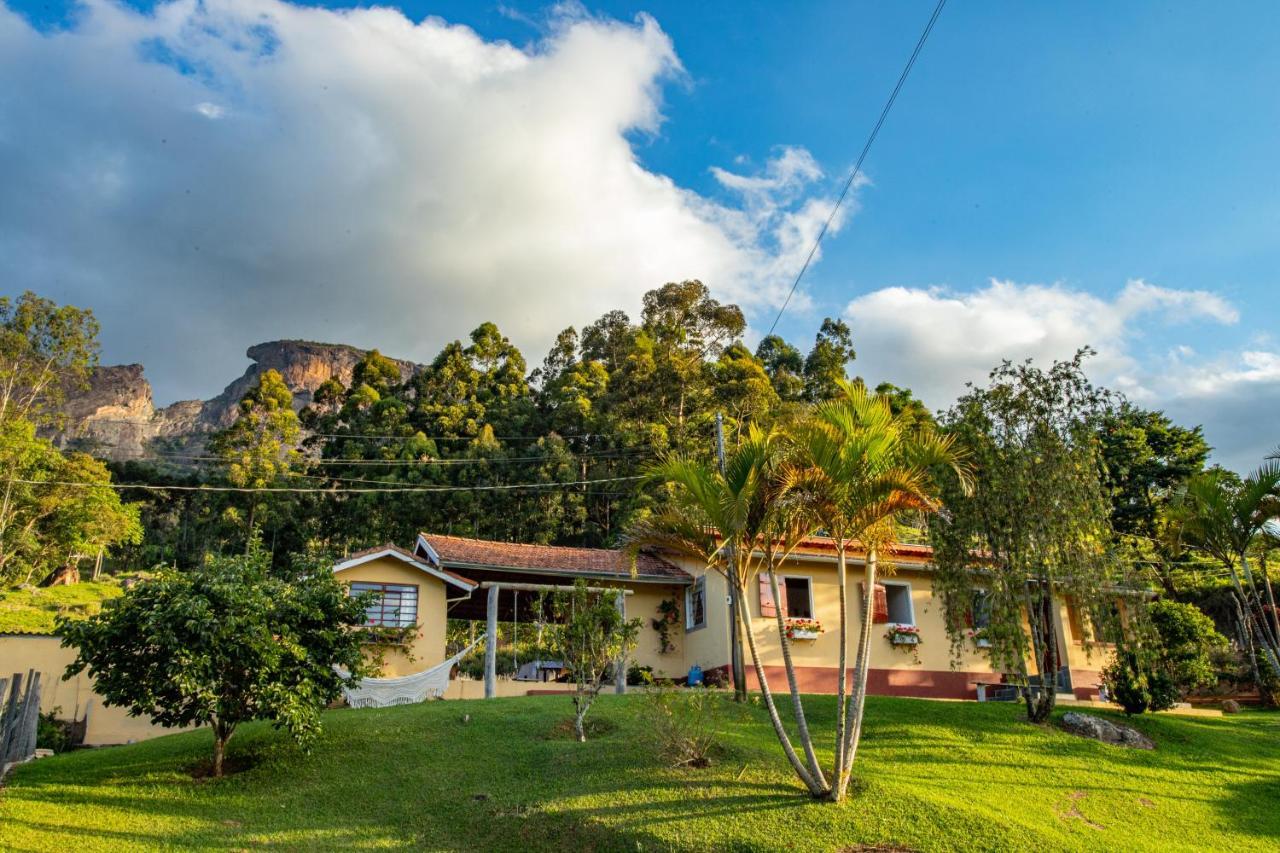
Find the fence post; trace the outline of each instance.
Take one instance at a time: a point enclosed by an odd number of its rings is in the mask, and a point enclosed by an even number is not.
[[[0,768],[8,762],[12,742],[17,730],[18,714],[18,702],[23,680],[21,672],[13,674],[10,684],[9,697],[2,710],[3,715],[0,719]]]

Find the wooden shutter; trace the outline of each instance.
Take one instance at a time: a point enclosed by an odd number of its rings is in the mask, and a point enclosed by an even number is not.
[[[874,588],[873,619],[873,623],[885,623],[889,622],[889,613],[887,601],[887,590],[885,586],[881,584],[876,584]],[[866,596],[865,583],[859,583],[862,594],[864,604],[866,601]]]
[[[776,617],[778,613],[778,607],[781,606],[783,615],[786,615],[787,602],[785,585],[780,582],[779,587],[781,602],[775,602],[772,592],[771,584],[767,574],[759,574],[759,594],[760,616],[765,617]]]

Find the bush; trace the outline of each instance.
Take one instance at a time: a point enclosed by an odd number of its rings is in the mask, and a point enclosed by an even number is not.
[[[628,667],[626,683],[631,686],[650,685],[655,684],[652,666],[642,666],[633,664]]]
[[[61,712],[61,707],[56,707],[39,715],[37,733],[36,748],[49,749],[56,753],[63,753],[76,744],[73,730],[76,724],[59,719],[57,715]]]
[[[1130,715],[1170,709],[1194,689],[1218,683],[1213,654],[1226,646],[1226,640],[1216,630],[1212,621],[1192,605],[1162,600],[1151,605],[1150,614],[1153,636],[1146,647],[1118,648],[1116,659],[1103,670],[1103,680],[1111,697]]]
[[[723,688],[728,686],[731,680],[728,672],[723,669],[713,669],[705,672],[703,678],[703,682],[706,687],[713,688]]]
[[[1141,714],[1146,711],[1168,710],[1179,700],[1179,694],[1176,686],[1168,675],[1144,663],[1137,652],[1126,649],[1117,651],[1116,659],[1103,670],[1102,678],[1111,699],[1121,705],[1127,715]]]
[[[704,688],[682,688],[655,686],[646,691],[646,721],[655,733],[660,754],[675,767],[706,767],[710,765],[713,752],[719,748],[719,738],[723,727],[726,705],[725,697]]]

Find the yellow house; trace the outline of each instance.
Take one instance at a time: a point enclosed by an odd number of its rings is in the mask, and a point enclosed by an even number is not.
[[[406,641],[382,648],[382,675],[388,677],[403,676],[438,665],[445,660],[447,616],[450,606],[469,597],[477,587],[477,583],[419,559],[412,553],[392,545],[385,545],[352,554],[334,566],[333,571],[348,587],[352,594],[372,594],[376,597],[367,612],[369,626],[403,630],[409,635]]]
[[[728,587],[724,576],[695,562],[668,554],[643,553],[634,561],[620,550],[528,545],[422,533],[411,552],[389,546],[355,554],[334,568],[359,591],[381,592],[384,598],[370,611],[372,624],[421,625],[406,654],[390,655],[384,675],[403,675],[435,666],[445,659],[444,625],[447,619],[530,621],[533,589],[568,585],[580,577],[601,589],[617,589],[625,616],[641,619],[640,639],[628,662],[652,668],[654,676],[681,679],[694,667],[728,673],[730,657]],[[933,596],[931,550],[928,546],[899,544],[884,556],[894,573],[883,577],[871,597],[877,629],[872,638],[869,689],[871,693],[942,698],[978,698],[982,689],[1002,681],[977,641],[969,643],[958,660],[953,658],[940,604]],[[779,569],[782,596],[776,602],[764,581],[748,591],[751,625],[769,682],[782,686],[784,675],[776,615],[780,609],[792,636],[791,651],[802,689],[811,693],[835,692],[838,673],[838,610],[835,541],[812,536]],[[1078,615],[1059,604],[1054,618],[1065,667],[1056,677],[1059,687],[1082,699],[1096,697],[1106,649],[1094,649],[1092,660],[1085,654]],[[864,555],[854,550],[850,555],[850,622],[858,623],[866,600],[859,583]],[[495,695],[538,692],[550,686],[533,679],[524,686],[506,681]],[[665,649],[658,626],[674,604],[679,620],[668,624]],[[856,653],[854,631],[846,661],[851,666]],[[748,660],[748,679],[755,687],[755,675]]]

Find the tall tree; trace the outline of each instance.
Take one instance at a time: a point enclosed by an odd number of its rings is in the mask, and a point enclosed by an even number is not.
[[[32,578],[114,544],[136,541],[140,534],[137,508],[122,504],[105,467],[83,454],[62,454],[51,442],[37,435],[37,429],[57,429],[61,420],[60,406],[67,394],[83,389],[97,360],[97,324],[90,311],[58,304],[29,292],[15,300],[0,296],[0,479],[0,583]]]
[[[762,339],[756,350],[755,356],[762,364],[779,398],[785,402],[794,402],[803,399],[805,392],[804,365],[804,357],[798,349],[777,335],[770,335]]]
[[[845,797],[862,730],[871,653],[874,608],[870,605],[879,569],[879,555],[895,541],[898,528],[904,516],[936,513],[939,507],[935,477],[938,470],[949,470],[961,495],[969,490],[970,470],[953,436],[941,436],[911,411],[894,413],[891,397],[869,393],[862,383],[838,382],[839,396],[816,406],[811,416],[797,425],[793,436],[798,451],[785,473],[789,489],[836,541],[839,611],[838,709],[831,799],[838,801]],[[851,695],[846,688],[846,654],[849,636],[847,596],[847,551],[854,539],[866,549],[862,610]],[[779,597],[773,563],[767,566],[776,601]]]
[[[1057,606],[1064,599],[1101,620],[1118,577],[1111,552],[1110,507],[1100,478],[1101,464],[1097,429],[1112,404],[1109,395],[1088,383],[1081,366],[1091,351],[1082,350],[1071,361],[1057,362],[1046,372],[1028,362],[1016,365],[1006,362],[992,371],[988,387],[971,389],[943,419],[944,428],[968,450],[975,470],[974,488],[968,495],[954,478],[947,480],[942,499],[947,511],[930,525],[937,568],[934,587],[942,599],[947,630],[957,648],[978,591],[982,590],[991,619],[987,630],[992,664],[1020,682],[1030,720],[1045,722],[1055,705],[1058,673],[1062,663]],[[1033,688],[1027,666],[1028,650],[1036,666],[1039,685]]]
[[[257,384],[241,399],[236,422],[210,439],[210,448],[226,466],[225,478],[236,487],[255,490],[267,489],[293,469],[300,459],[297,447],[301,434],[299,419],[292,406],[292,393],[277,370],[267,370],[260,375]],[[260,510],[267,502],[259,491],[249,495],[247,521],[248,541],[252,541]],[[376,391],[366,384],[361,384],[371,397]]]
[[[840,394],[839,382],[847,379],[847,364],[856,358],[850,329],[844,321],[828,317],[824,319],[815,339],[814,345],[805,360],[803,371],[806,397],[813,402],[834,398]]]

